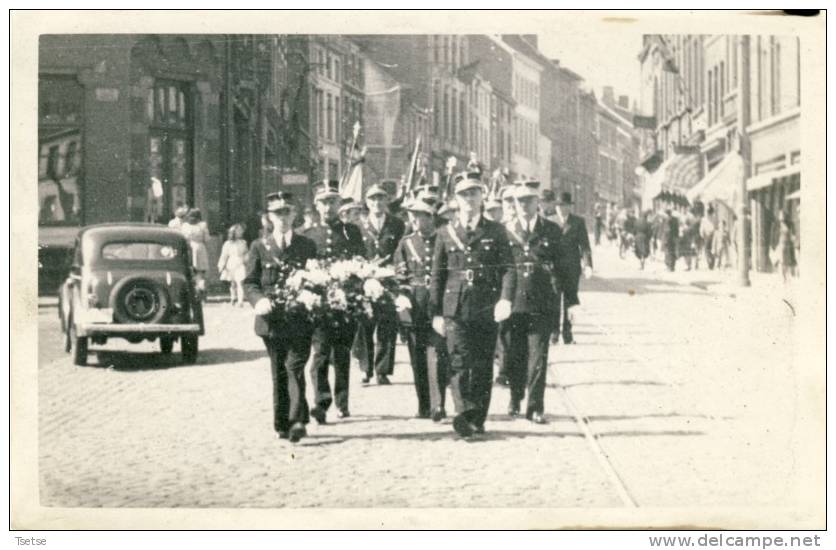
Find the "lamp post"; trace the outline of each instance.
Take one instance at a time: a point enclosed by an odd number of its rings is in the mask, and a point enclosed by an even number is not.
[[[750,147],[748,134],[746,130],[750,122],[750,35],[742,35],[739,44],[740,50],[738,58],[740,66],[739,71],[740,78],[737,102],[738,108],[736,128],[737,148],[742,160],[738,192],[740,198],[737,210],[738,220],[737,232],[738,236],[738,285],[745,287],[750,286],[749,267],[750,248],[748,239],[749,221],[748,195],[746,185],[750,171]]]

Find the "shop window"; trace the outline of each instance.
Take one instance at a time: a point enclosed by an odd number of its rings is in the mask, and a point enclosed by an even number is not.
[[[41,75],[39,79],[39,92],[38,133],[39,137],[38,174],[39,225],[79,225],[83,222],[82,201],[83,184],[81,171],[82,153],[83,88],[74,75]]]

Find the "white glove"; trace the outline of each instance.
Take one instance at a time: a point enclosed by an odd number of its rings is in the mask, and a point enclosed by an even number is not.
[[[253,309],[256,314],[261,316],[270,314],[273,309],[273,305],[271,301],[267,298],[262,298],[256,303]]]
[[[496,322],[501,322],[509,318],[511,314],[512,303],[508,300],[502,299],[495,305],[494,314],[494,318]]]
[[[583,274],[585,279],[589,279],[593,276],[593,271],[592,267],[587,265],[588,266],[584,266],[583,270]]]
[[[411,301],[406,295],[400,295],[395,298],[395,306],[397,312],[402,312],[408,309],[411,309]]]
[[[435,331],[441,336],[445,336],[445,324],[443,316],[434,316],[432,322],[432,326]]]

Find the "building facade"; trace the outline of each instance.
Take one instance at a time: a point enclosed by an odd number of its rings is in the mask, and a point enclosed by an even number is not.
[[[719,223],[725,222],[734,233],[738,208],[745,207],[752,256],[746,260],[758,270],[771,271],[768,252],[777,242],[777,221],[780,210],[786,212],[797,228],[800,222],[800,53],[798,37],[721,35],[649,35],[644,38],[644,46],[639,57],[642,64],[642,98],[640,110],[645,114],[642,141],[642,160],[647,171],[642,185],[645,202],[667,186],[683,191],[691,205],[701,203],[716,211]],[[740,193],[741,179],[745,179],[746,195]]]

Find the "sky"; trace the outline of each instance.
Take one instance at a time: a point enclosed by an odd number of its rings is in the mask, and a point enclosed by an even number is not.
[[[639,103],[640,83],[640,66],[638,58],[642,43],[641,33],[617,26],[605,31],[597,25],[592,28],[567,21],[553,32],[540,32],[538,38],[539,48],[547,57],[559,59],[561,64],[582,76],[600,99],[602,88],[607,85],[613,85],[616,98],[620,95],[629,95],[631,107],[634,101]]]

